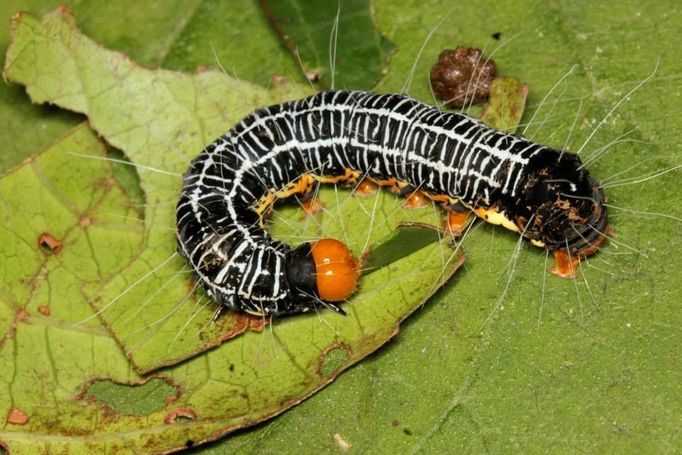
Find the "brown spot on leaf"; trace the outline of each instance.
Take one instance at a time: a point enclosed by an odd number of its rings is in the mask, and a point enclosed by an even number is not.
[[[271,81],[272,79],[273,84],[277,85],[281,85],[287,82],[288,80],[287,76],[274,74],[274,75],[271,76]]]
[[[261,332],[266,325],[270,322],[269,318],[265,316],[252,315],[247,313],[237,312],[233,312],[229,315],[235,320],[235,325],[230,331],[223,334],[217,340],[221,342],[228,340],[248,330],[259,332]]]
[[[45,305],[41,305],[37,307],[38,312],[44,316],[50,316],[51,312],[49,306]]]
[[[393,418],[391,424],[393,428],[394,426],[394,428],[399,426],[400,424],[400,423],[397,419]]]
[[[28,415],[23,411],[17,408],[12,408],[9,412],[6,419],[7,423],[19,425],[24,425],[28,423],[29,419]]]
[[[62,4],[57,9],[58,12],[62,14],[67,14],[72,15],[74,14],[70,7],[66,5]]]
[[[20,308],[16,310],[16,320],[20,322],[24,321],[30,317],[30,313],[25,310],[26,309]]]
[[[171,411],[165,416],[164,421],[167,424],[171,424],[175,423],[184,419],[195,420],[197,419],[197,416],[193,409],[188,407],[181,407],[175,409]]]
[[[247,315],[249,318],[249,329],[257,332],[261,332],[264,328],[270,321],[270,319],[266,317],[260,316],[251,315]]]
[[[63,243],[59,240],[49,233],[42,233],[38,239],[38,244],[41,251],[47,255],[56,254],[62,249]]]
[[[82,215],[79,221],[79,224],[81,228],[85,228],[91,225],[92,223],[92,219],[90,216],[86,215]]]

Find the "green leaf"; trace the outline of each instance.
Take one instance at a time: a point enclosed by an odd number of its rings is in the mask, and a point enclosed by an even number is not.
[[[134,262],[103,288],[90,289],[91,300],[139,371],[146,372],[178,361],[216,345],[248,328],[242,316],[233,314],[205,327],[214,309],[206,305],[207,298],[201,294],[195,299],[189,273],[183,273],[184,262],[175,252],[174,217],[175,199],[181,184],[181,175],[194,155],[230,125],[258,106],[275,102],[278,96],[297,97],[304,93],[296,86],[279,87],[271,93],[255,85],[235,80],[217,72],[208,71],[192,75],[185,75],[162,70],[152,71],[139,67],[122,54],[104,51],[93,42],[76,32],[73,16],[67,11],[59,11],[40,22],[29,16],[19,16],[12,22],[14,39],[8,53],[5,75],[26,84],[28,92],[36,102],[48,101],[89,115],[91,125],[107,138],[109,143],[122,150],[138,167],[140,186],[147,197],[145,247]]]
[[[267,18],[255,0],[202,0],[173,44],[163,62],[164,68],[187,71],[206,66],[221,69],[237,78],[254,82],[266,87],[271,85],[282,77],[301,82],[305,80],[297,61],[284,51],[275,31],[269,26]],[[230,22],[228,27],[225,19]],[[215,20],[223,17],[225,20]]]
[[[355,451],[451,453],[456,452],[618,452],[671,453],[679,448],[682,407],[679,379],[679,347],[682,343],[680,271],[674,255],[682,246],[679,170],[654,179],[632,185],[607,188],[608,202],[622,209],[609,209],[616,241],[642,251],[646,257],[612,241],[580,271],[584,274],[576,283],[547,276],[544,252],[524,245],[515,263],[510,259],[517,239],[506,231],[477,223],[464,241],[468,256],[466,268],[404,324],[391,343],[338,378],[333,384],[277,418],[248,431],[240,431],[205,451],[217,453],[279,453],[335,451],[347,444]],[[535,2],[532,9],[512,3],[461,3],[455,8],[439,1],[412,3],[377,0],[373,3],[378,31],[396,44],[397,51],[378,90],[398,92],[403,86],[428,33],[434,31],[418,61],[409,93],[434,105],[428,86],[428,72],[441,50],[462,44],[484,48],[498,63],[499,72],[520,79],[529,86],[528,109],[522,123],[532,122],[525,133],[535,140],[576,151],[615,103],[653,71],[659,56],[661,61],[655,77],[625,101],[587,144],[584,157],[633,129],[624,139],[640,142],[618,142],[587,168],[599,181],[617,180],[669,168],[682,163],[682,121],[679,115],[679,51],[672,43],[680,42],[682,26],[674,1],[603,3],[584,1]],[[215,49],[228,73],[248,74],[238,69],[248,58],[225,62],[219,49]],[[204,367],[191,366],[184,375],[205,379]],[[548,92],[574,64],[580,65],[552,93]],[[197,42],[194,49],[211,57],[202,64],[213,65],[212,53]],[[270,353],[271,336],[264,334],[261,353]],[[509,263],[514,263],[514,273],[506,293]],[[270,57],[256,56],[268,71]],[[218,404],[224,395],[204,392]],[[157,429],[156,420],[148,419],[146,428]],[[213,369],[230,364],[205,362]],[[221,358],[222,346],[210,358]],[[501,32],[499,42],[491,36]]]
[[[66,314],[68,332],[98,332],[111,344],[113,339],[123,347],[125,355],[111,346],[89,354],[91,365],[80,368],[47,410],[24,398],[36,384],[44,391],[56,389],[58,376],[52,373],[68,345],[57,336],[32,347],[31,338],[16,340],[35,311],[43,314],[30,294],[22,301],[10,301],[2,321],[7,331],[6,362],[11,362],[17,342],[53,360],[29,368],[23,355],[5,380],[10,385],[3,411],[18,409],[30,416],[28,422],[0,433],[0,437],[12,450],[47,450],[51,435],[63,435],[60,446],[73,451],[119,451],[124,443],[130,450],[150,446],[157,450],[169,450],[211,439],[282,412],[333,380],[339,373],[377,349],[396,334],[400,323],[446,281],[463,261],[444,243],[434,244],[363,279],[355,298],[346,307],[349,317],[327,312],[277,321],[266,333],[247,332],[210,352],[163,371],[164,382],[182,392],[162,408],[129,398],[113,403],[122,386],[137,386],[141,379],[127,369],[127,377],[102,371],[99,362],[126,365],[126,355],[141,372],[169,365],[212,347],[253,325],[241,315],[230,315],[210,325],[211,311],[205,298],[196,296],[176,254],[172,225],[175,199],[181,183],[179,176],[197,150],[255,107],[287,97],[301,97],[303,89],[290,83],[269,91],[211,70],[191,75],[141,68],[120,54],[105,50],[77,32],[71,13],[62,9],[40,20],[25,14],[12,19],[13,40],[5,67],[6,78],[23,82],[34,101],[51,102],[89,115],[90,123],[108,142],[124,151],[137,168],[146,203],[143,221],[128,200],[124,206],[129,216],[110,210],[84,215],[74,209],[77,227],[91,233],[98,221],[126,219],[136,234],[135,240],[121,239],[121,243],[105,229],[88,251],[72,248],[60,230],[46,231],[63,244],[23,226],[3,231],[10,240],[18,229],[35,237],[36,256],[46,255],[50,259],[64,258],[63,266],[39,271],[51,285],[45,298],[52,314]],[[290,208],[281,212],[290,221],[273,225],[276,235],[317,238],[321,235],[341,237],[357,252],[391,233],[395,219],[407,218],[440,223],[437,210],[403,211],[400,200],[384,192],[370,198],[354,198],[328,187],[319,198],[330,209],[318,217],[300,221],[300,212]],[[89,165],[111,167],[111,163],[80,148],[65,147],[61,141],[44,155],[56,163],[46,167],[53,175],[54,185],[37,185],[32,193],[40,197],[54,186],[65,186],[78,207],[93,197],[80,186],[79,175],[88,174]],[[9,186],[1,192],[12,208],[7,217],[24,205],[37,206],[14,188],[24,179],[11,173],[1,181]],[[65,406],[86,407],[75,422],[68,416],[48,426],[44,423]],[[67,437],[68,428],[99,438],[93,441]],[[66,289],[78,290],[79,304],[63,299]],[[107,270],[101,280],[80,280],[87,273]],[[70,279],[51,280],[61,269],[74,272]],[[13,280],[15,292],[26,291],[26,280]],[[21,438],[20,430],[43,435],[28,441]],[[97,384],[96,400],[77,401],[90,396],[93,384]],[[92,141],[96,141],[87,128],[79,129]],[[83,297],[97,310],[94,318]],[[10,270],[21,271],[28,267],[18,264]],[[7,250],[5,258],[21,257]],[[29,380],[33,374],[42,377],[42,381]],[[15,171],[25,173],[28,163]],[[102,417],[115,413],[114,421]],[[48,222],[55,215],[43,213]],[[71,172],[72,161],[80,167]],[[116,255],[127,253],[125,261]]]
[[[392,43],[377,32],[369,0],[349,0],[342,2],[322,2],[312,3],[298,0],[272,1],[262,0],[261,4],[284,43],[303,68],[308,78],[313,81],[321,80],[322,86],[343,89],[370,89],[375,86],[384,71],[389,56],[393,49]]]
[[[520,122],[524,111],[528,91],[528,87],[520,81],[510,77],[501,77],[493,80],[491,87],[490,99],[484,108],[481,116],[481,120],[497,129],[512,133],[517,131]]]
[[[101,1],[97,0],[80,0],[78,4],[78,23],[89,36],[106,45],[125,52],[137,61],[145,65],[156,66],[162,61],[183,25],[192,15],[199,1],[164,0],[160,6],[157,2],[141,2],[134,0]],[[48,145],[83,121],[82,116],[48,106],[38,106],[31,104],[19,86],[0,83],[0,142],[5,145],[0,156],[0,173],[19,163],[25,158]],[[30,11],[39,15],[52,10],[65,2],[61,0],[7,0],[0,3],[0,51],[2,55],[0,62],[4,65],[4,54],[9,41],[8,29],[10,16],[21,11]]]
[[[40,453],[46,446],[37,434],[50,434],[50,428],[84,428],[96,420],[99,413],[95,406],[86,406],[76,398],[80,388],[95,376],[108,377],[121,381],[138,379],[105,328],[98,325],[81,326],[76,323],[92,314],[84,294],[84,289],[111,278],[133,259],[136,249],[143,241],[142,227],[124,192],[113,177],[110,163],[99,160],[64,160],[71,153],[86,154],[94,158],[106,156],[106,149],[87,127],[79,127],[53,146],[0,179],[1,212],[4,222],[0,227],[0,255],[3,259],[0,311],[0,362],[3,366],[0,373],[0,411],[5,416],[14,408],[29,417],[26,424],[5,423],[0,438],[11,450]],[[28,430],[36,433],[36,437],[15,441],[12,435]],[[41,248],[47,238],[52,246],[51,251]],[[112,244],[128,247],[109,250]]]

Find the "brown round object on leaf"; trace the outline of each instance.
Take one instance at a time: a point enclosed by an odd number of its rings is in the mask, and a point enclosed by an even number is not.
[[[466,105],[485,102],[489,98],[491,85],[496,73],[496,67],[495,62],[484,57],[480,49],[460,47],[455,50],[443,50],[439,57],[439,61],[433,67],[430,74],[431,84],[436,96],[452,108],[460,108]]]

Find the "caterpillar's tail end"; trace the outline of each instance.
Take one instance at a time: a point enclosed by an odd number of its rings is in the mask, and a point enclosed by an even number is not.
[[[359,267],[358,262],[344,243],[334,239],[321,239],[311,244],[311,249],[316,268],[317,295],[323,300],[329,302],[338,302],[348,299],[356,289],[359,277]]]

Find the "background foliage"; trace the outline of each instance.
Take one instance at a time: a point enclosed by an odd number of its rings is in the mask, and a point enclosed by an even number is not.
[[[582,269],[584,279],[572,282],[546,277],[544,253],[526,246],[514,260],[515,236],[488,226],[477,227],[464,244],[470,260],[448,285],[402,326],[394,341],[343,375],[332,385],[276,419],[230,437],[205,450],[279,452],[340,450],[347,444],[356,450],[448,452],[452,451],[499,452],[510,450],[576,452],[628,451],[673,452],[679,447],[682,409],[680,378],[680,271],[674,256],[682,236],[677,194],[682,187],[678,170],[657,178],[608,189],[609,202],[622,210],[611,210],[616,240]],[[526,134],[537,141],[577,150],[616,102],[660,65],[654,77],[624,103],[587,144],[586,155],[613,141],[619,141],[589,168],[600,181],[613,182],[677,166],[680,162],[680,62],[674,44],[681,41],[682,17],[674,2],[627,2],[605,6],[588,2],[491,2],[482,4],[375,0],[371,5],[375,27],[395,48],[377,90],[400,91],[428,34],[434,31],[416,65],[409,93],[432,103],[426,76],[441,49],[463,44],[487,48],[501,72],[524,80],[530,89]],[[82,2],[71,3],[79,27],[101,44],[124,52],[147,67],[161,66],[188,71],[220,63],[226,72],[268,87],[276,74],[304,82],[297,62],[281,44],[270,22],[255,2]],[[63,136],[105,147],[97,138],[74,129],[84,118],[55,108],[31,105],[20,85],[0,85],[0,121],[4,122],[1,160],[6,170]],[[340,31],[364,43],[376,34],[353,28],[353,15],[366,15],[369,8],[344,3]],[[316,50],[324,51],[336,10],[327,17],[300,23],[315,36]],[[0,4],[0,17],[8,17],[19,9],[39,14],[53,9],[59,3],[38,1]],[[322,59],[301,56],[304,67],[322,71],[322,86],[330,81]],[[3,270],[3,302],[17,285],[16,274]],[[56,349],[63,357],[30,360],[54,363],[59,370],[71,356],[68,348]],[[347,88],[343,80],[364,67],[344,68],[336,87]],[[136,197],[114,186],[100,201],[110,197]],[[19,433],[7,422],[0,431],[0,441]],[[574,64],[578,67],[542,103],[543,98]],[[9,387],[12,383],[12,368],[5,368],[0,380]],[[0,46],[8,43],[8,28],[2,27]],[[29,320],[27,324],[39,334],[45,326]],[[288,2],[292,9],[309,9],[304,3]],[[515,272],[505,295],[510,264]],[[629,210],[665,214],[667,218]],[[42,204],[30,204],[40,214]]]

